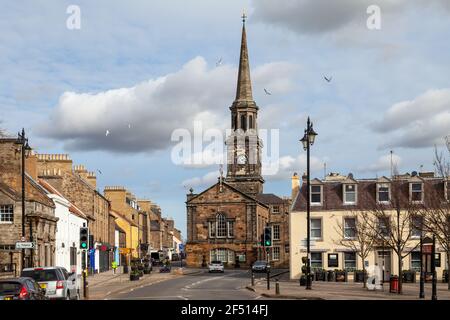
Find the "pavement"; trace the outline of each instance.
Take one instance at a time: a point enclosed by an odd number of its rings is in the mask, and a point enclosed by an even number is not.
[[[117,294],[110,294],[107,299],[130,300],[241,300],[266,299],[266,298],[254,292],[247,290],[246,287],[251,281],[251,273],[245,269],[225,269],[225,273],[210,273],[205,269],[186,269],[186,273],[182,276],[177,278],[168,279],[139,287],[132,290],[124,290]],[[259,280],[266,274],[260,274],[257,279]]]
[[[159,268],[154,266],[151,274],[146,274],[137,281],[129,281],[129,274],[124,274],[122,268],[117,268],[115,275],[112,270],[88,276],[87,280],[88,284],[88,300],[101,300],[108,299],[108,297],[119,294],[124,294],[145,286],[149,286],[164,281],[179,278],[187,275],[199,273],[202,270],[181,268],[172,268],[171,273],[159,273]],[[80,292],[81,299],[84,299],[82,281]]]
[[[385,283],[382,290],[370,291],[360,283],[348,282],[331,282],[313,281],[312,290],[306,290],[304,286],[300,286],[298,280],[283,280],[279,281],[279,294],[276,293],[275,286],[275,282],[271,281],[270,290],[267,290],[267,284],[265,280],[261,280],[256,282],[254,286],[247,286],[247,289],[263,297],[271,299],[289,299],[312,300],[419,300],[419,283],[407,283],[403,284],[403,294],[389,293],[389,283]],[[446,283],[437,283],[437,296],[438,300],[450,300],[450,292]],[[431,300],[431,283],[425,283],[425,300]]]

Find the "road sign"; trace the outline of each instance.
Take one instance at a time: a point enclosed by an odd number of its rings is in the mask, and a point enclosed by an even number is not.
[[[179,246],[179,251],[184,251],[184,244],[179,243],[181,244],[177,245]]]
[[[17,242],[15,246],[16,249],[34,249],[35,247],[35,243],[33,242]]]

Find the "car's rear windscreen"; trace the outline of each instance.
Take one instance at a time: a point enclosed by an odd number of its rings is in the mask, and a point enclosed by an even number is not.
[[[21,284],[17,282],[0,282],[0,295],[16,294],[19,293],[19,292],[21,288]]]
[[[57,281],[61,279],[58,279],[57,271],[53,269],[54,270],[50,269],[51,270],[33,270],[23,271],[22,273],[22,277],[29,277],[34,279],[35,281],[40,282]]]

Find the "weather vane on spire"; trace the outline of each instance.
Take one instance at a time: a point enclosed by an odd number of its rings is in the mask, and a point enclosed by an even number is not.
[[[247,17],[246,12],[245,14],[245,10],[244,8],[242,15],[242,20],[244,24],[245,24]]]

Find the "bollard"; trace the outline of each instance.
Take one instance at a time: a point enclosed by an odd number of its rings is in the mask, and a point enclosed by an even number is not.
[[[88,282],[86,276],[87,271],[86,268],[83,272],[83,296],[85,300],[87,300],[89,299],[89,295]]]
[[[251,285],[254,286],[255,286],[255,277],[253,272],[252,271],[251,278]]]
[[[275,293],[276,295],[280,295],[279,279],[277,277],[275,280]]]

